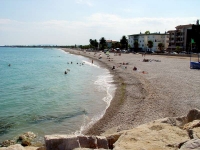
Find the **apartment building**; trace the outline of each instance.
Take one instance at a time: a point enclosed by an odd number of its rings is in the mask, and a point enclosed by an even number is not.
[[[169,33],[169,42],[168,40],[169,44],[168,50],[170,51],[170,50],[172,51],[176,49],[177,49],[178,46],[180,50],[184,50],[185,51],[190,47],[190,43],[192,34],[192,28],[193,24],[189,24],[187,25],[180,25],[176,27],[175,26],[176,30],[170,30],[166,33]]]
[[[165,31],[165,33],[160,33],[159,31],[159,33],[143,34],[142,33],[138,34],[128,35],[128,43],[130,46],[130,48],[134,48],[134,44],[136,40],[137,41],[139,45],[138,44],[138,48],[142,50],[143,51],[157,51],[159,50],[158,45],[159,43],[163,43],[164,47],[164,49],[167,49],[168,47],[168,43],[169,45],[168,40],[169,40],[168,35]],[[148,48],[148,41],[152,41],[153,43],[153,47],[151,48],[152,49]]]

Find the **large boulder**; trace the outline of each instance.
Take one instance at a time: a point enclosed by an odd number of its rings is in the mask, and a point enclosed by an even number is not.
[[[179,146],[179,144],[189,140],[188,136],[187,131],[183,130],[178,127],[170,125],[171,124],[161,123],[157,123],[153,122],[151,123],[145,124],[133,129],[126,132],[120,136],[118,140],[114,145],[114,150],[130,149],[133,150],[141,149],[156,150],[168,150],[177,149]]]
[[[79,148],[79,144],[77,136],[71,135],[46,135],[45,138],[46,150],[72,150],[76,148]]]
[[[97,148],[97,141],[95,136],[78,136],[79,143],[81,148],[93,148],[93,149]]]
[[[23,146],[19,144],[14,144],[16,145],[10,145],[12,146],[0,148],[0,150],[25,150]]]

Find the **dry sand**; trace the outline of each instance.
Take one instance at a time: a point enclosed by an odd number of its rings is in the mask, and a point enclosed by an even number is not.
[[[129,129],[156,119],[167,117],[173,117],[185,115],[189,109],[194,108],[200,109],[200,70],[189,69],[189,57],[182,57],[151,55],[146,55],[144,59],[151,59],[151,62],[143,62],[144,57],[140,54],[123,54],[120,56],[114,56],[114,53],[110,53],[110,59],[102,52],[102,59],[98,59],[100,53],[94,54],[94,52],[86,52],[68,49],[63,50],[76,54],[85,56],[99,62],[105,67],[107,67],[114,76],[115,84],[118,86],[114,97],[110,105],[105,114],[102,118],[86,131],[84,131],[84,134],[88,134],[99,135],[106,132],[107,133]],[[138,71],[133,71],[133,66],[137,67]],[[119,65],[124,62],[129,64],[127,65]],[[116,70],[111,70],[112,66],[115,66]]]

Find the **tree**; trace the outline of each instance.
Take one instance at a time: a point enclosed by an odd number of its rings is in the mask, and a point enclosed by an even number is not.
[[[94,40],[91,39],[89,40],[90,44],[90,48],[94,48],[97,49],[98,47],[98,43],[96,39]]]
[[[112,44],[112,48],[116,49],[114,48],[120,48],[121,46],[120,42],[113,42]]]
[[[104,37],[102,37],[99,41],[101,51],[102,49],[103,51],[106,47],[106,41]]]
[[[149,45],[147,46],[151,49],[153,46],[153,42],[150,40],[149,40],[147,45]]]
[[[128,47],[128,41],[126,37],[127,36],[122,36],[121,41],[120,39],[121,48],[122,48],[125,49],[123,48],[127,49]]]
[[[160,51],[163,51],[164,47],[164,44],[162,43],[158,43],[158,47]]]
[[[145,34],[150,34],[150,31],[146,31]]]
[[[175,52],[180,53],[181,49],[180,50],[180,46],[176,46],[176,48]]]

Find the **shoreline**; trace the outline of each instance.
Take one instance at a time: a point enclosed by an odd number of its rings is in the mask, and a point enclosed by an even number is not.
[[[122,56],[116,56],[111,52],[109,60],[103,52],[102,55],[102,59],[98,59],[99,53],[94,56],[94,52],[86,52],[70,49],[61,49],[67,52],[84,56],[99,62],[100,66],[107,68],[114,77],[113,78],[116,88],[115,94],[103,117],[82,133],[86,135],[100,135],[108,133],[112,133],[130,129],[137,126],[160,118],[182,116],[189,109],[195,108],[200,109],[200,103],[197,101],[200,97],[199,93],[200,89],[199,84],[200,80],[194,79],[198,81],[189,80],[200,74],[199,70],[190,70],[188,60],[190,58],[163,56],[149,55],[145,56],[153,62],[141,62],[144,58],[140,55],[132,54],[122,54]],[[138,71],[133,71],[134,66],[138,67]],[[123,62],[127,62],[129,65],[122,65]],[[116,66],[116,69],[112,70],[112,66]],[[183,78],[180,77],[181,74]]]
[[[111,62],[107,63],[108,59],[104,53],[100,53],[104,56],[103,57],[102,59],[97,59],[99,58],[93,54],[96,52],[87,52],[85,53],[82,51],[70,49],[61,49],[63,50],[70,53],[83,56],[98,62],[101,67],[106,67],[113,76],[114,83],[116,87],[115,93],[111,102],[109,106],[105,111],[104,115],[97,121],[93,124],[92,124],[85,130],[83,130],[83,134],[86,135],[100,135],[104,133],[112,133],[130,129],[136,126],[133,123],[134,119],[130,119],[133,118],[128,113],[126,114],[126,111],[123,110],[127,108],[128,101],[127,98],[128,94],[127,86],[132,85],[126,81],[126,77],[121,76],[121,73],[111,69],[114,64],[115,66],[115,62]],[[136,76],[132,76],[130,77],[135,79],[134,83],[136,80],[135,90],[139,92],[139,99],[143,100],[143,99],[146,95],[146,91],[144,90],[146,85],[143,85],[144,83],[141,82]],[[123,120],[124,116],[124,114],[128,115],[130,117],[126,117],[126,121],[122,123],[121,120]],[[144,80],[143,82],[147,84]]]

